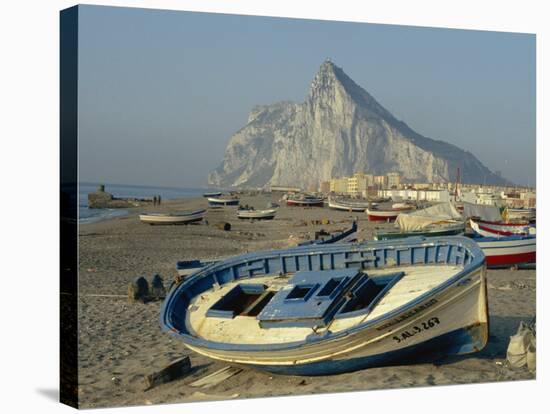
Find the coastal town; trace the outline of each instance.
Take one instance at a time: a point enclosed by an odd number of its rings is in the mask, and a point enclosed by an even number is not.
[[[365,199],[369,197],[390,198],[394,200],[426,201],[433,202],[447,202],[453,200],[459,200],[475,204],[486,205],[516,209],[536,209],[536,190],[530,187],[518,186],[507,186],[480,184],[467,184],[453,181],[435,183],[413,182],[404,178],[399,172],[391,172],[384,175],[376,175],[357,172],[351,176],[334,178],[328,181],[322,181],[318,187],[308,187],[309,191],[327,195],[331,194]],[[299,192],[303,190],[298,187],[273,185],[269,187],[272,191],[287,192]]]

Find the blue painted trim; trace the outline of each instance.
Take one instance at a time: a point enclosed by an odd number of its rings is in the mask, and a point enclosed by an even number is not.
[[[514,241],[527,240],[529,239],[536,240],[536,235],[515,235],[511,236],[491,237],[487,237],[481,236],[477,234],[474,236],[470,236],[470,238],[478,243],[481,242],[491,242]]]
[[[481,249],[473,240],[460,236],[451,236],[438,238],[411,238],[394,240],[369,242],[358,244],[340,244],[301,246],[282,250],[250,253],[234,257],[218,262],[200,270],[172,288],[162,306],[160,316],[160,323],[163,330],[181,339],[189,345],[221,350],[234,350],[252,352],[258,351],[295,349],[307,344],[307,340],[278,344],[233,344],[210,341],[189,334],[185,325],[185,315],[190,299],[208,289],[213,285],[212,273],[231,272],[238,267],[255,260],[272,260],[274,265],[280,260],[298,255],[311,255],[319,258],[320,263],[323,256],[328,254],[334,259],[335,253],[342,256],[340,266],[345,267],[345,253],[359,253],[383,251],[386,258],[396,256],[396,251],[403,246],[430,249],[447,248],[445,260],[438,255],[429,255],[430,263],[454,263],[460,260],[458,248],[465,248],[470,254],[463,256],[464,268],[444,283],[420,296],[416,299],[378,317],[356,325],[347,330],[328,335],[323,340],[329,341],[338,339],[392,319],[416,307],[452,286],[484,265],[485,257]],[[379,261],[369,262],[370,267],[379,268]],[[291,268],[285,270],[291,271],[298,270]]]
[[[417,360],[419,356],[427,355],[433,358],[452,355],[462,354],[471,352],[475,349],[481,349],[485,344],[473,342],[472,336],[467,329],[461,328],[419,344],[411,346],[398,350],[366,357],[354,357],[346,359],[321,361],[307,364],[293,365],[246,365],[259,369],[279,374],[316,376],[323,375],[330,375],[355,371],[363,369],[386,365],[391,362],[400,361],[406,362],[407,357],[411,357],[411,360]]]

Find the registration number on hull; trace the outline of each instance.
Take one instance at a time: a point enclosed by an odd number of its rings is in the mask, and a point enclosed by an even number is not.
[[[438,317],[433,317],[429,319],[414,326],[408,330],[406,330],[397,335],[391,338],[398,343],[405,341],[414,336],[420,333],[431,329],[440,324],[440,321]]]

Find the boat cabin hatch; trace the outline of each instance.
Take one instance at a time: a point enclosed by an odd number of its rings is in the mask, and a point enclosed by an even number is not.
[[[251,284],[243,283],[237,285],[219,300],[207,311],[206,316],[211,317],[233,318],[237,316],[256,316],[267,303],[274,296],[275,292],[266,290],[267,286],[262,284]]]
[[[333,319],[347,317],[368,312],[397,281],[403,276],[404,272],[391,273],[383,276],[371,277],[356,268],[318,271],[298,271],[278,290],[263,284],[240,283],[235,286],[208,309],[206,317],[227,318],[234,318],[238,316],[248,316],[257,319],[261,328],[297,326],[306,327],[326,327]]]

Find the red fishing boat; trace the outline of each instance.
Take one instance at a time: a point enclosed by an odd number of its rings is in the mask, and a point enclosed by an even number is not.
[[[524,235],[534,234],[535,230],[534,226],[528,222],[509,222],[509,223],[498,221],[490,221],[475,219],[471,219],[471,226],[474,231],[482,236],[490,237],[495,236],[501,236]]]
[[[386,222],[394,221],[400,213],[411,211],[414,208],[411,206],[406,206],[405,205],[398,207],[385,210],[373,208],[367,208],[366,211],[369,221],[388,221]]]

